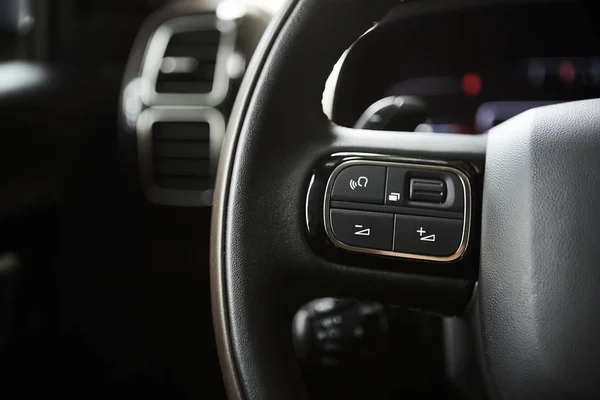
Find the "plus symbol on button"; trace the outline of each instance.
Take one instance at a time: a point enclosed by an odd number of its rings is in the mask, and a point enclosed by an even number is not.
[[[416,232],[420,234],[420,236],[424,236],[422,235],[426,233],[426,232],[421,226],[420,229],[416,231]]]

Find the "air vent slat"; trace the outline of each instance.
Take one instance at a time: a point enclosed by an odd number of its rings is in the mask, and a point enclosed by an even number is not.
[[[206,94],[212,91],[220,39],[222,34],[216,29],[175,33],[171,36],[164,53],[156,83],[155,90],[159,93],[185,93]]]
[[[157,92],[162,93],[209,93],[212,89],[212,82],[208,83],[199,83],[177,82],[158,82],[156,88]]]
[[[213,30],[194,31],[186,32],[182,32],[173,34],[170,41],[174,45],[188,45],[207,44],[211,44],[218,43],[221,34],[219,30],[215,29]]]
[[[201,48],[197,45],[188,46],[190,45],[181,45],[175,46],[169,45],[163,57],[191,57],[195,58],[198,62],[209,61],[214,64],[218,51],[218,45],[202,46]]]
[[[174,123],[162,122],[158,122],[153,124],[153,136],[155,140],[189,140],[208,141],[210,138],[210,124],[203,122],[180,122]]]
[[[210,160],[192,160],[170,159],[158,159],[155,159],[154,166],[154,171],[156,175],[170,175],[184,177],[210,177]]]
[[[201,64],[195,66],[193,72],[176,73],[172,73],[166,76],[166,74],[162,74],[163,76],[159,78],[158,82],[162,83],[169,82],[184,82],[193,83],[200,82],[212,85],[213,78],[215,70],[215,65]]]
[[[183,177],[161,176],[156,176],[155,179],[157,186],[167,189],[182,190],[204,190],[211,189],[214,183],[212,178],[193,178]]]
[[[154,155],[157,157],[180,158],[208,158],[210,155],[210,144],[203,142],[191,142],[169,141],[167,142],[155,142],[154,151]]]

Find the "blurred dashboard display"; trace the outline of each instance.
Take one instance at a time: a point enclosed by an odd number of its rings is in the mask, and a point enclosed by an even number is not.
[[[489,7],[482,2],[465,2],[465,6],[428,7],[426,2],[405,2],[383,23],[368,31],[347,52],[337,82],[331,116],[337,124],[353,127],[370,107],[382,99],[410,98],[426,107],[426,115],[413,130],[473,134],[480,133],[529,108],[545,104],[600,97],[600,27],[593,17],[596,13],[590,3],[575,1],[524,1],[502,2]],[[395,118],[417,118],[404,109]],[[406,126],[402,121],[384,129]]]
[[[504,61],[479,65],[462,65],[447,75],[416,77],[403,80],[394,84],[387,89],[384,96],[417,96],[427,105],[428,115],[427,123],[420,126],[417,130],[445,133],[481,133],[514,116],[531,108],[557,103],[600,97],[600,58],[559,58],[533,58]]]

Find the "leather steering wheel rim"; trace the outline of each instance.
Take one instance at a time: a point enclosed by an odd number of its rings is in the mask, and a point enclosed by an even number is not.
[[[227,216],[232,207],[230,188],[235,177],[234,164],[253,133],[246,131],[261,112],[253,105],[262,104],[266,99],[273,107],[279,99],[273,97],[279,86],[294,83],[288,90],[295,94],[284,101],[298,104],[297,112],[305,118],[316,118],[322,124],[329,124],[320,102],[324,85],[332,67],[344,50],[348,47],[395,3],[389,0],[374,2],[367,0],[354,1],[290,0],[269,27],[255,54],[246,74],[236,101],[221,154],[213,207],[213,219],[211,239],[211,288],[213,307],[213,316],[221,366],[229,398],[234,399],[254,398],[259,399],[300,399],[308,397],[296,366],[290,330],[275,329],[276,334],[267,338],[242,338],[236,330],[245,331],[244,327],[237,324],[246,312],[238,309],[244,302],[243,298],[233,299],[231,281],[239,279],[248,283],[253,279],[232,277],[232,269],[227,260]],[[264,352],[269,354],[266,360],[255,354],[248,357],[243,354],[252,348],[270,345],[274,346]],[[302,303],[294,303],[278,317],[289,322],[290,329],[292,315]],[[291,72],[309,84],[303,85],[281,76]],[[278,60],[290,62],[294,58],[304,61],[291,68],[279,64]],[[309,52],[294,45],[300,42],[312,47]],[[286,109],[293,110],[296,106],[289,104]],[[262,346],[253,345],[254,340],[261,342]],[[269,84],[269,79],[274,76],[278,77]],[[306,188],[303,181],[298,187]],[[282,136],[292,133],[281,132]],[[237,271],[245,273],[244,268]]]
[[[596,342],[600,319],[595,311],[600,304],[600,271],[596,266],[600,251],[594,240],[600,233],[600,211],[595,202],[600,184],[600,134],[600,99],[535,108],[492,129],[488,135],[463,135],[355,130],[334,125],[322,112],[321,99],[325,81],[338,57],[397,2],[390,0],[292,0],[269,28],[252,61],[237,98],[220,159],[214,202],[211,241],[211,284],[214,325],[223,375],[230,399],[307,399],[292,345],[291,324],[295,311],[307,301],[321,297],[353,297],[391,303],[444,315],[462,314],[472,298],[475,281],[479,281],[478,299],[484,367],[489,368],[491,381],[487,382],[490,393],[502,398],[597,398],[600,394],[600,382],[594,372],[600,369],[600,347]],[[476,202],[480,207],[473,220],[474,238],[481,233],[481,252],[478,240],[472,240],[470,255],[455,265],[427,265],[405,260],[378,259],[374,268],[357,267],[351,258],[329,259],[319,256],[307,239],[307,193],[315,166],[332,155],[358,152],[422,160],[460,161],[472,167]],[[573,270],[564,267],[566,263],[578,267]]]

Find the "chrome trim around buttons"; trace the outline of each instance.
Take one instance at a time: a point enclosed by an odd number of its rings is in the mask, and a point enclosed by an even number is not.
[[[431,164],[426,164],[428,161],[419,160],[418,163],[413,160],[391,157],[385,157],[385,161],[361,160],[353,160],[344,162],[335,168],[329,178],[326,186],[323,209],[323,216],[326,234],[334,245],[342,249],[354,252],[411,259],[426,261],[447,262],[451,262],[460,259],[464,254],[468,246],[470,235],[471,213],[471,187],[469,179],[466,174],[458,169],[437,161],[430,161]],[[455,253],[449,256],[430,256],[418,254],[405,253],[365,248],[348,245],[340,241],[335,237],[331,224],[330,210],[331,194],[335,179],[340,172],[345,168],[354,165],[367,165],[391,167],[402,167],[433,171],[443,171],[456,174],[459,178],[463,186],[464,200],[464,212],[462,236],[459,247]],[[394,239],[395,237],[395,217],[394,219]]]
[[[236,22],[220,20],[213,14],[201,14],[199,15],[185,16],[174,18],[165,22],[155,31],[151,37],[142,62],[141,78],[144,82],[144,86],[147,90],[142,99],[143,103],[148,106],[161,105],[175,105],[179,106],[194,105],[201,105],[216,106],[223,102],[229,89],[229,79],[226,66],[229,58],[235,53]],[[218,47],[212,91],[205,93],[157,93],[156,84],[164,55],[171,37],[177,33],[211,30],[217,28],[221,33]]]
[[[137,139],[138,159],[142,185],[147,199],[154,203],[175,206],[208,206],[212,205],[213,190],[187,190],[167,189],[156,186],[154,178],[153,168],[152,125],[156,122],[208,122],[210,129],[210,156],[211,174],[215,174],[219,154],[225,131],[225,121],[223,115],[218,110],[208,107],[157,107],[147,108],[139,117],[137,123]]]

